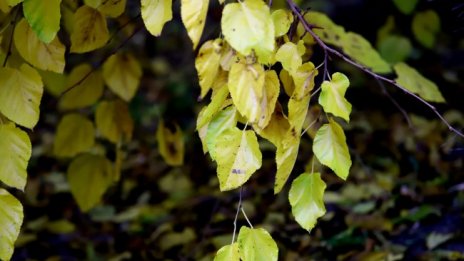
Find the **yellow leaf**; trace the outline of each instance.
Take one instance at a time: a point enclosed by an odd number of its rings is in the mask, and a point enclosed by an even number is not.
[[[24,216],[23,213],[23,208],[20,202],[6,190],[0,188],[0,213],[2,213],[0,216],[0,260],[4,260],[6,261],[10,259],[14,251],[14,244],[19,235]]]
[[[71,34],[71,53],[83,53],[95,50],[105,45],[109,39],[109,34],[107,26],[106,19],[102,13],[97,10],[85,5],[79,8],[74,15],[73,31]]]
[[[416,94],[428,101],[441,103],[446,101],[445,100],[436,84],[421,75],[418,71],[404,63],[399,63],[394,66],[395,73],[399,76],[397,77],[396,82],[403,87]]]
[[[181,0],[181,17],[184,24],[187,30],[189,36],[193,43],[193,49],[196,49],[196,45],[197,46],[202,34],[206,20],[207,10],[208,10],[209,0]]]
[[[158,143],[158,148],[160,154],[166,162],[168,164],[172,166],[179,166],[183,164],[184,156],[184,143],[182,131],[178,125],[175,125],[175,132],[173,132],[168,128],[165,127],[164,121],[160,120],[156,135]]]
[[[214,261],[240,261],[240,256],[239,252],[238,243],[232,243],[234,244],[224,246],[219,249],[214,259]]]
[[[217,39],[215,40],[210,40],[204,43],[201,47],[197,56],[195,60],[195,67],[198,73],[199,82],[201,89],[201,93],[200,97],[204,98],[205,96],[211,88],[215,80],[219,70],[221,55],[222,39]]]
[[[334,115],[342,118],[349,122],[349,116],[352,109],[352,105],[348,102],[344,96],[348,87],[350,83],[348,78],[344,74],[336,72],[332,75],[332,79],[330,81],[324,81],[321,86],[322,91],[319,97],[319,102],[324,109],[325,112],[330,113]]]
[[[221,22],[222,32],[228,43],[236,50],[243,55],[250,55],[253,49],[258,57],[259,63],[269,63],[270,59],[275,47],[274,32],[274,27],[269,8],[262,0],[246,0],[241,2],[227,4],[224,9]]]
[[[335,174],[344,180],[347,178],[352,163],[346,142],[346,138],[342,128],[335,120],[329,118],[329,123],[323,125],[317,132],[313,144],[313,152],[319,161],[333,170]]]
[[[59,102],[59,108],[65,110],[75,109],[82,108],[89,106],[97,102],[100,97],[102,96],[104,87],[103,78],[100,71],[93,71],[93,68],[88,64],[82,64],[73,68],[73,69],[68,77],[66,86],[66,90],[71,89],[64,94],[61,98]]]
[[[276,157],[276,161],[277,169],[275,182],[274,187],[274,195],[280,192],[288,179],[292,171],[298,155],[299,146],[300,142],[300,136],[296,132],[294,128],[291,128],[291,130],[287,132],[278,146],[277,145]]]
[[[107,189],[112,183],[112,166],[110,161],[103,156],[88,154],[83,154],[74,159],[69,166],[67,173],[68,173],[68,180],[71,192],[76,200],[80,208],[83,212],[87,212],[98,204],[101,200],[101,198]]]
[[[302,64],[302,59],[298,51],[297,45],[292,42],[287,42],[280,47],[275,56],[276,60],[280,62],[285,70],[291,73],[294,73]]]
[[[8,4],[6,0],[0,0],[0,11],[4,13],[4,14],[8,14],[10,12],[11,8]]]
[[[255,171],[261,167],[262,161],[262,157],[257,138],[254,131],[242,131],[235,127],[225,131],[217,138],[215,152],[216,152],[217,172],[221,191],[231,190],[241,186],[248,180]]]
[[[141,0],[141,11],[143,20],[147,29],[151,34],[155,36],[159,36],[163,28],[164,24],[172,19],[172,0]]]
[[[280,104],[277,104],[277,106],[273,113],[269,122],[266,127],[262,129],[255,125],[253,125],[256,132],[262,137],[268,140],[272,143],[277,147],[280,146],[283,139],[286,135],[290,127],[289,121],[288,121],[287,117],[283,114],[282,109]]]
[[[84,0],[84,4],[95,9],[96,9],[102,4],[102,0]]]
[[[277,99],[279,95],[280,89],[280,82],[278,76],[274,70],[270,70],[265,72],[264,93],[261,103],[261,116],[258,121],[259,128],[265,128],[268,124],[275,109]]]
[[[93,123],[85,117],[78,114],[69,114],[64,116],[58,125],[53,149],[56,156],[61,157],[73,157],[79,153],[84,152],[88,150],[93,146],[95,141],[94,137],[95,133]]]
[[[282,82],[285,92],[289,97],[291,97],[294,91],[295,87],[292,76],[291,76],[289,72],[284,69],[282,69],[279,74],[279,77]]]
[[[262,261],[278,261],[278,248],[276,243],[271,236],[265,229],[261,228],[249,228],[242,226],[239,232],[238,239],[237,238],[241,260],[246,261],[253,261],[257,260]]]
[[[98,6],[98,10],[105,15],[109,16],[110,17],[115,18],[123,14],[126,6],[126,0],[102,0],[100,5]]]
[[[207,148],[212,159],[216,161],[216,145],[217,139],[222,133],[228,129],[235,127],[237,123],[237,117],[236,108],[233,106],[229,106],[223,110],[218,113],[217,114],[208,125],[207,132],[205,137]]]
[[[261,103],[264,93],[264,85],[265,75],[263,67],[259,64],[249,65],[238,63],[233,64],[229,73],[228,86],[232,99],[239,112],[251,123],[258,122],[262,112]]]
[[[64,56],[66,48],[56,36],[50,43],[43,43],[36,35],[28,24],[24,18],[15,26],[14,37],[15,45],[18,51],[25,60],[37,68],[43,70],[47,70],[59,73],[63,72],[65,65],[65,60]]]
[[[33,30],[37,35],[40,40],[46,43],[50,43],[54,39],[55,39],[60,27],[60,21],[61,17],[60,8],[61,0],[48,0],[44,1],[30,0],[24,0],[23,5],[23,12],[26,19],[29,23]]]
[[[125,142],[130,141],[132,137],[133,127],[133,121],[131,116],[129,112],[127,104],[119,100],[114,101],[104,101],[99,104],[96,110],[95,117],[96,126],[102,136],[112,142],[117,144],[121,142]]]
[[[39,71],[46,91],[52,95],[56,97],[59,97],[61,93],[65,90],[66,86],[67,75],[59,73],[57,73],[49,71]]]
[[[109,57],[105,62],[103,66],[103,75],[105,82],[113,92],[117,94],[121,98],[126,101],[130,101],[134,96],[139,86],[143,71],[137,59],[135,59],[132,55],[127,53],[128,54],[115,54]]]
[[[0,112],[6,117],[20,125],[32,129],[37,124],[39,117],[39,106],[43,92],[43,84],[39,73],[29,65],[23,64],[19,70],[6,67],[0,68]]]
[[[27,165],[32,152],[30,139],[26,133],[20,129],[15,127],[14,123],[9,123],[5,124],[0,124],[0,181],[7,185],[24,191],[27,177]]]
[[[288,31],[290,27],[293,22],[294,18],[290,10],[280,9],[273,11],[271,15],[272,19],[275,29],[275,37],[279,37],[285,35]]]
[[[197,130],[201,129],[203,127],[211,121],[211,120],[221,109],[223,107],[229,92],[228,88],[225,85],[224,87],[215,92],[213,92],[212,99],[212,100],[205,109],[200,112],[198,117],[197,120]]]

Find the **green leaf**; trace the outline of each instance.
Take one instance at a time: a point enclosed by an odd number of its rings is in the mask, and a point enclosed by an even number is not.
[[[275,47],[274,32],[274,25],[271,16],[269,7],[261,0],[246,0],[242,2],[227,4],[224,9],[221,22],[222,32],[228,43],[236,50],[243,55],[250,55],[253,49],[258,56],[258,60],[262,63],[269,63],[270,59]]]
[[[140,81],[143,73],[142,68],[138,60],[130,54],[124,54],[118,53],[111,56],[107,59],[103,65],[103,77],[106,83],[112,91],[125,101],[130,101],[134,96],[140,84]]]
[[[261,104],[264,93],[265,72],[262,66],[258,64],[250,65],[239,63],[234,63],[229,73],[228,86],[232,99],[239,112],[251,123],[257,122],[262,114],[262,109]]]
[[[289,200],[292,207],[292,212],[297,222],[305,229],[309,231],[314,227],[319,217],[323,216],[326,212],[325,206],[323,200],[324,192],[326,188],[326,185],[322,179],[320,173],[303,173],[293,181],[292,185],[289,192]]]
[[[165,23],[172,19],[172,0],[141,0],[141,12],[144,23],[147,29],[152,35],[156,36],[160,35]]]
[[[228,129],[235,127],[237,123],[237,116],[236,109],[233,105],[228,107],[217,114],[209,124],[207,129],[206,140],[207,148],[212,159],[215,160],[216,158],[216,153],[215,153],[217,138],[220,137],[223,132]]]
[[[219,249],[214,259],[214,261],[240,261],[240,255],[238,245],[237,243],[232,243],[234,244],[224,246]]]
[[[399,85],[418,95],[424,99],[431,102],[436,102],[440,103],[445,102],[445,100],[442,95],[436,84],[424,77],[418,72],[413,68],[404,63],[399,63],[394,66],[394,69],[398,77],[396,81]]]
[[[23,219],[23,208],[20,202],[6,190],[0,188],[0,254],[0,260],[4,260],[6,261],[10,259],[14,251],[14,243],[18,237]]]
[[[60,28],[60,21],[61,17],[60,8],[61,0],[48,0],[44,1],[30,0],[24,0],[23,5],[23,9],[24,15],[26,19],[29,23],[33,30],[37,35],[40,40],[46,43],[50,43],[56,36]]]
[[[71,192],[83,212],[87,212],[99,203],[104,193],[111,184],[113,179],[111,162],[102,156],[90,154],[83,154],[74,159],[69,166],[68,171],[68,180]]]
[[[131,141],[134,124],[127,105],[126,103],[120,100],[114,101],[104,101],[99,104],[96,110],[95,115],[95,120],[97,128],[103,137],[116,144],[118,144],[121,142],[126,142]]]
[[[352,109],[352,106],[344,97],[347,89],[350,83],[348,78],[344,74],[337,72],[332,75],[332,79],[330,81],[324,81],[321,86],[322,91],[319,97],[319,102],[324,109],[325,112],[331,113],[334,115],[342,118],[349,122],[349,115]]]
[[[219,89],[217,92],[213,92],[212,99],[212,101],[200,112],[198,117],[197,120],[197,130],[198,130],[202,128],[212,120],[215,116],[221,109],[223,107],[229,92],[228,88],[225,85],[224,87]]]
[[[292,73],[296,72],[296,71],[302,64],[302,59],[298,52],[297,46],[295,43],[291,42],[286,42],[288,43],[283,44],[278,50],[275,56],[275,59],[281,63],[283,68],[289,72]]]
[[[411,14],[414,10],[419,0],[393,0],[393,1],[395,5],[403,14],[407,14],[407,15]]]
[[[207,12],[209,4],[209,0],[181,0],[181,17],[184,24],[187,30],[187,32],[193,44],[193,49],[195,50],[201,37],[203,30],[205,25]]]
[[[222,39],[217,39],[215,40],[210,40],[204,43],[201,47],[197,56],[195,60],[195,67],[198,73],[199,83],[201,89],[201,93],[200,97],[204,98],[205,96],[211,88],[219,71],[221,55]]]
[[[83,116],[78,114],[69,114],[64,116],[58,125],[53,149],[56,156],[61,157],[73,157],[79,153],[84,152],[88,150],[93,146],[95,141],[94,136],[95,131],[92,122]]]
[[[31,129],[36,125],[39,119],[39,107],[43,92],[43,84],[39,73],[33,68],[26,64],[22,64],[19,70],[6,67],[0,68],[0,112],[6,117],[20,125]]]
[[[0,124],[0,181],[9,186],[22,190],[25,188],[27,176],[27,165],[32,153],[31,143],[27,133],[18,128],[12,123],[8,123],[6,124]]]
[[[412,23],[412,31],[417,41],[425,47],[429,48],[433,48],[435,44],[436,40],[436,36],[440,31],[440,18],[434,10],[428,10],[423,12],[417,13],[414,17]]]
[[[278,260],[278,249],[277,245],[269,233],[265,229],[261,228],[253,229],[255,228],[248,228],[242,225],[238,236],[238,240],[240,256],[243,261],[269,261]]]
[[[379,47],[379,51],[381,55],[385,60],[391,64],[393,64],[404,61],[408,58],[412,51],[412,45],[409,39],[405,37],[396,35],[388,35],[381,41]]]
[[[338,47],[342,47],[343,43],[343,39],[345,35],[345,30],[343,27],[336,24],[325,14],[319,12],[311,11],[306,13],[304,17],[306,21],[315,26],[314,30],[315,34],[321,38],[324,42]],[[298,28],[299,35],[303,35],[305,31],[302,25],[299,25]]]
[[[254,131],[242,131],[235,127],[223,132],[216,140],[216,145],[215,149],[217,165],[217,173],[219,180],[221,191],[231,190],[241,186],[248,180],[255,171],[261,167],[262,161],[262,157],[257,138]]]
[[[99,11],[88,6],[84,5],[79,8],[74,14],[73,29],[71,36],[71,44],[70,53],[84,53],[95,50],[102,47],[106,44],[109,39],[109,33],[105,16]]]
[[[272,12],[271,17],[274,25],[275,31],[275,37],[279,37],[285,35],[289,31],[290,27],[293,22],[294,18],[291,11],[283,9],[279,9]]]
[[[335,120],[329,118],[329,123],[323,125],[317,132],[313,144],[313,151],[318,160],[323,164],[329,167],[334,171],[336,175],[345,180],[349,174],[349,170],[352,164],[347,144],[346,143],[346,138],[342,128]]]

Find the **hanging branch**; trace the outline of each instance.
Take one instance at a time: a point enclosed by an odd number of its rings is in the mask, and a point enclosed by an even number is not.
[[[324,53],[324,78],[327,72],[326,67],[328,56],[330,54],[334,55],[357,68],[370,75],[374,78],[379,81],[388,83],[398,88],[407,94],[413,97],[420,102],[431,109],[434,113],[447,127],[451,131],[463,138],[464,138],[464,134],[452,126],[434,106],[416,94],[405,88],[397,83],[393,80],[380,75],[373,72],[369,69],[362,65],[354,61],[350,58],[337,50],[329,46],[322,41],[319,36],[317,36],[313,30],[314,27],[305,20],[298,7],[292,0],[286,0],[291,10],[301,23],[306,31],[310,34],[319,46],[323,49]]]

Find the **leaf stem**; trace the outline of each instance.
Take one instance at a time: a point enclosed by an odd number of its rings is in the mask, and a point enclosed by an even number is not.
[[[235,218],[233,223],[234,227],[232,239],[231,245],[232,244],[235,242],[236,231],[237,229],[237,221],[239,212],[242,207],[242,197],[243,187],[240,188],[239,198],[239,202],[238,204],[236,213]]]
[[[243,207],[242,205],[241,210],[250,227],[253,228],[253,226],[250,221],[245,212],[243,208]]]

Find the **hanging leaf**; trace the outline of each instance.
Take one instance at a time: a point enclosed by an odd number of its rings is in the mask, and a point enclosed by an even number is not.
[[[221,249],[219,249],[214,259],[214,261],[240,261],[240,255],[238,246],[237,242],[232,244],[221,247]]]
[[[59,102],[59,108],[63,110],[68,110],[82,108],[95,104],[99,100],[103,93],[104,85],[103,78],[100,71],[96,71],[88,64],[82,64],[73,68],[73,69],[68,77],[66,86],[66,90],[71,89],[64,94],[61,98]]]
[[[181,17],[188,34],[193,43],[193,49],[195,50],[201,37],[203,30],[205,25],[207,12],[209,4],[209,0],[181,0]]]
[[[404,63],[399,63],[394,66],[395,73],[399,76],[395,81],[401,86],[418,95],[424,99],[431,102],[436,102],[440,103],[445,102],[445,100],[442,95],[436,84],[424,77],[418,72],[413,68]]]
[[[70,49],[71,53],[84,53],[95,50],[102,47],[106,44],[109,39],[109,34],[107,26],[106,19],[102,13],[97,10],[85,5],[77,10],[74,15],[74,20],[73,27],[74,29],[71,34],[71,47]]]
[[[129,112],[127,104],[119,100],[114,101],[104,101],[99,104],[96,110],[95,117],[96,126],[99,131],[103,137],[107,139],[116,144],[122,142],[126,142],[131,140],[134,126],[132,118]]]
[[[323,164],[331,168],[340,179],[346,180],[352,163],[346,142],[346,138],[342,128],[335,120],[329,118],[329,123],[323,125],[317,132],[313,144],[313,151],[318,160]]]
[[[258,122],[262,112],[261,103],[264,93],[264,87],[265,75],[263,67],[257,64],[252,65],[248,65],[240,63],[233,64],[229,73],[228,86],[232,99],[239,112],[251,123]]]
[[[137,59],[130,54],[122,54],[118,53],[111,56],[107,59],[103,65],[103,77],[106,83],[111,90],[121,98],[126,101],[130,101],[134,96],[139,86],[143,71]]]
[[[280,192],[288,179],[292,171],[297,158],[300,142],[300,137],[293,128],[287,132],[281,142],[277,147],[276,156],[276,161],[277,169],[275,182],[274,187],[274,195]]]
[[[242,131],[235,127],[223,132],[216,140],[216,145],[215,149],[217,165],[217,173],[221,191],[231,190],[239,187],[245,183],[257,169],[261,168],[262,157],[257,138],[254,131]]]
[[[4,189],[0,188],[0,247],[0,260],[10,260],[13,254],[14,250],[14,244],[19,235],[24,216],[23,213],[23,208],[20,202],[13,196],[9,192]]]
[[[319,217],[323,216],[326,212],[325,206],[323,200],[324,193],[326,185],[322,179],[320,173],[303,173],[293,181],[289,193],[289,200],[292,207],[292,213],[299,224],[305,229],[309,231],[314,227]]]
[[[230,106],[217,114],[209,124],[208,127],[206,137],[207,150],[208,150],[211,157],[214,161],[216,158],[216,154],[215,152],[217,139],[228,129],[235,127],[237,123],[237,114],[235,106]]]
[[[288,43],[283,44],[278,50],[275,56],[275,59],[281,63],[283,68],[289,72],[291,73],[296,72],[296,71],[302,64],[302,59],[299,53],[298,52],[297,46],[295,43],[291,42],[286,42]]]
[[[107,189],[112,183],[112,166],[110,161],[103,156],[90,154],[83,154],[74,159],[69,166],[67,173],[68,175],[68,180],[71,192],[80,208],[83,212],[87,212],[98,204],[101,200],[101,198]]]
[[[30,25],[32,29],[40,40],[45,43],[50,43],[56,36],[60,28],[60,21],[61,17],[60,8],[61,0],[48,0],[44,1],[30,0],[24,0],[23,5],[23,9],[24,15],[26,19]]]
[[[178,125],[175,125],[175,132],[173,132],[168,128],[165,127],[163,120],[160,120],[156,135],[158,143],[158,148],[160,154],[166,162],[168,164],[172,166],[179,166],[183,164],[184,156],[184,143],[182,131]]]
[[[279,95],[280,89],[280,82],[278,76],[274,70],[270,70],[265,72],[264,90],[264,94],[261,103],[261,116],[258,121],[259,128],[265,128],[268,124],[275,109],[277,99]]]
[[[275,31],[275,37],[279,37],[285,35],[289,31],[290,27],[293,22],[294,18],[290,10],[280,9],[279,9],[272,12],[271,17],[274,25]]]
[[[436,36],[440,31],[440,18],[434,10],[428,10],[423,12],[417,13],[414,17],[412,23],[412,31],[417,41],[427,48],[433,48],[435,44],[436,40]]]
[[[222,41],[220,38],[215,40],[210,40],[204,43],[201,47],[197,56],[195,60],[195,67],[198,73],[199,82],[201,89],[201,93],[200,97],[204,98],[205,96],[211,88],[219,70],[221,55]]]
[[[325,112],[330,113],[334,115],[342,118],[349,122],[349,116],[352,109],[352,105],[346,100],[345,95],[347,89],[350,83],[348,78],[344,74],[337,72],[332,75],[332,79],[329,81],[324,81],[321,86],[322,91],[319,97],[319,104],[323,107]]]
[[[308,96],[315,86],[314,82],[314,78],[318,75],[318,71],[312,62],[307,62],[298,67],[298,68],[295,72],[291,73],[294,85],[294,89],[291,96],[293,99],[300,100]]]
[[[261,228],[253,229],[255,228],[249,228],[242,226],[239,233],[238,237],[238,241],[240,256],[243,261],[248,261],[263,260],[269,261],[278,260],[278,249],[277,245],[269,233],[265,229]]]
[[[262,129],[255,125],[253,126],[256,132],[262,137],[268,140],[272,143],[277,147],[279,147],[282,141],[290,128],[289,122],[286,116],[283,114],[282,109],[280,104],[276,103],[276,107],[271,117],[269,122],[266,127]]]
[[[102,0],[100,5],[98,6],[98,10],[105,15],[106,15],[113,18],[119,17],[122,13],[123,15],[126,5],[126,0]]]
[[[152,35],[156,36],[160,35],[165,23],[172,19],[172,0],[141,0],[141,11],[143,20],[145,25],[147,29]]]
[[[32,129],[37,123],[39,119],[39,107],[43,92],[43,84],[39,73],[33,68],[26,64],[22,64],[19,70],[6,67],[0,68],[0,112],[5,116],[16,123],[27,128]]]
[[[16,48],[22,57],[28,62],[38,69],[52,71],[58,73],[63,73],[65,65],[65,60],[64,56],[66,49],[57,37],[56,37],[48,44],[41,41],[32,30],[32,29],[24,18],[15,26],[14,36],[14,40]]]
[[[6,124],[0,124],[0,181],[9,186],[16,188],[20,190],[24,190],[26,184],[27,174],[27,165],[32,153],[31,143],[27,133],[18,128],[12,123],[8,123]]]
[[[64,116],[58,125],[56,133],[55,141],[54,146],[54,154],[59,157],[73,157],[78,154],[86,151],[90,149],[94,144],[94,127],[91,121],[82,116],[78,114],[69,114]]]
[[[229,92],[228,88],[224,86],[225,87],[218,90],[218,91],[213,93],[212,98],[212,100],[209,105],[203,109],[199,114],[197,120],[197,130],[198,130],[203,127],[213,119],[213,118],[221,109],[223,107],[229,93]]]
[[[402,0],[393,0],[393,1],[395,5],[402,13],[407,15],[411,14],[414,10],[419,0],[410,0],[406,1]]]
[[[253,49],[258,57],[259,63],[268,63],[275,47],[274,32],[274,27],[269,8],[262,0],[246,0],[242,2],[227,4],[224,9],[221,22],[222,32],[225,38],[232,48],[233,48],[243,55],[250,55]]]

